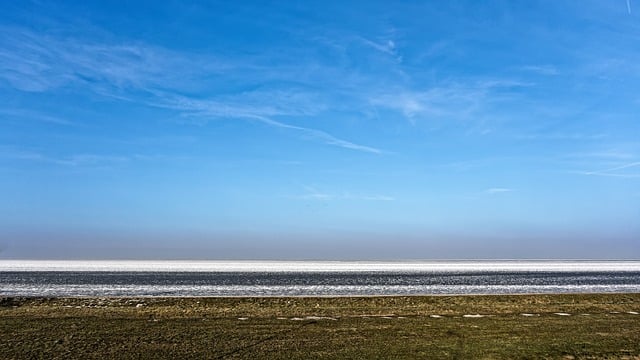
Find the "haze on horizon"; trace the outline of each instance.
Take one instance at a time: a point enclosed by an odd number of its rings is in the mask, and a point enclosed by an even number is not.
[[[243,2],[139,1],[134,2],[6,1],[0,4],[0,259],[462,259],[495,258],[640,259],[640,1],[460,1],[366,1]]]

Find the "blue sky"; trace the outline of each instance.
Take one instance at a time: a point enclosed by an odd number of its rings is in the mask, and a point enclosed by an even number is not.
[[[414,1],[194,2],[178,1],[40,2],[2,2],[0,11],[0,258],[371,259],[490,258],[640,258],[640,1],[553,1]]]

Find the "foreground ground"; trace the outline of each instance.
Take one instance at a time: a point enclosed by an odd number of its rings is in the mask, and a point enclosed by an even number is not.
[[[342,358],[356,359],[375,358],[405,358],[512,359],[516,358],[613,359],[640,359],[640,294],[619,294],[615,295],[549,295],[325,298],[146,298],[0,299],[0,359],[43,358],[206,358],[210,359],[253,358],[293,359]]]

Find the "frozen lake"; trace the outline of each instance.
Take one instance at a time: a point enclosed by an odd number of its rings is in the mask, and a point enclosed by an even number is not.
[[[379,262],[279,261],[34,261],[0,260],[0,296],[335,296],[390,295],[469,294],[558,293],[640,292],[640,261],[435,261]]]

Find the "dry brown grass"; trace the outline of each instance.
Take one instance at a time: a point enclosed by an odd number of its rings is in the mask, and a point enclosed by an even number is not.
[[[547,295],[301,298],[140,298],[2,299],[0,303],[0,359],[21,358],[272,358],[276,359],[331,358],[453,358],[467,359],[484,358],[634,358],[640,355],[640,316],[629,312],[640,312],[640,294]],[[463,317],[476,314],[486,315],[482,317]],[[570,316],[554,315],[568,312]]]

